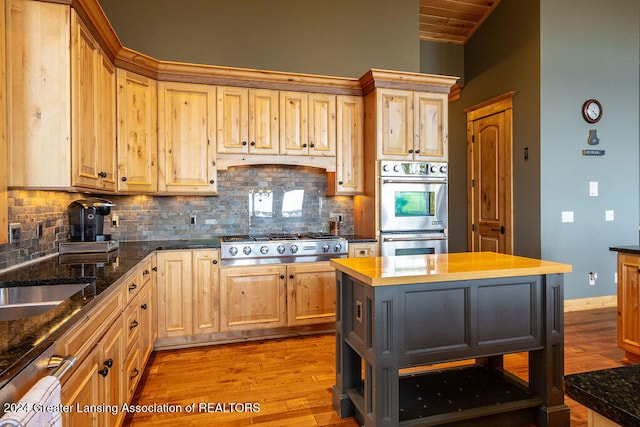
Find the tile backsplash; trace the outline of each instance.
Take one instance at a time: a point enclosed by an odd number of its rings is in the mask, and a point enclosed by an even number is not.
[[[273,232],[329,231],[330,213],[343,214],[342,234],[353,234],[353,199],[346,196],[326,197],[327,177],[324,170],[306,167],[265,165],[234,167],[218,173],[218,196],[138,196],[100,195],[95,197],[108,198],[116,205],[105,219],[104,231],[124,241],[139,240],[163,240],[200,239],[229,234],[255,234]],[[91,197],[85,194],[50,191],[9,190],[9,223],[21,223],[21,238],[19,243],[0,245],[0,270],[40,257],[57,252],[57,243],[68,239],[68,225],[67,206],[74,200]],[[39,240],[36,236],[38,221],[43,223],[43,235]],[[111,215],[118,215],[119,227],[111,227]],[[195,224],[191,224],[191,217],[195,217]]]

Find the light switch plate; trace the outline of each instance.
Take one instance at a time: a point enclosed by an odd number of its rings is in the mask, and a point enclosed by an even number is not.
[[[592,197],[597,197],[598,195],[598,182],[589,182],[589,196]]]
[[[574,212],[572,211],[562,211],[562,216],[561,216],[563,224],[564,223],[570,223],[574,222]]]
[[[605,213],[605,221],[614,221],[614,210],[606,210]]]

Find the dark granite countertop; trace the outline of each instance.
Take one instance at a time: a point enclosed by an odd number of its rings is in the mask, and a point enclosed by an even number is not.
[[[638,245],[631,245],[627,246],[615,246],[609,247],[610,251],[614,251],[622,253],[639,254],[640,254],[640,246]]]
[[[91,283],[88,287],[69,298],[53,309],[41,315],[13,321],[0,321],[0,387],[33,361],[85,313],[99,301],[97,297],[105,292],[109,287],[151,253],[157,250],[211,249],[220,248],[220,238],[215,237],[208,239],[120,242],[120,248],[108,253],[86,254],[67,254],[44,258],[39,261],[0,273],[0,287],[66,283]],[[376,239],[353,235],[343,235],[350,243],[375,242]]]
[[[625,427],[640,426],[640,365],[631,365],[621,367],[568,375],[564,377],[564,388],[567,395],[579,403],[607,418]]]

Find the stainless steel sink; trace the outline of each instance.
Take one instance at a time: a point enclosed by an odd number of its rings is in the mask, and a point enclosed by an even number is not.
[[[80,283],[78,284],[65,284],[43,285],[11,287],[0,288],[0,321],[6,321],[26,318],[42,314],[54,308],[66,299],[85,288],[90,283]]]

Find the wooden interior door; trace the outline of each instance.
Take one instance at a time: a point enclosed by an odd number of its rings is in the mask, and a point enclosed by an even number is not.
[[[469,251],[490,251],[512,254],[513,248],[512,169],[512,92],[506,94],[465,110],[467,114],[468,164],[468,175],[470,179],[468,190],[469,229],[468,246]]]

